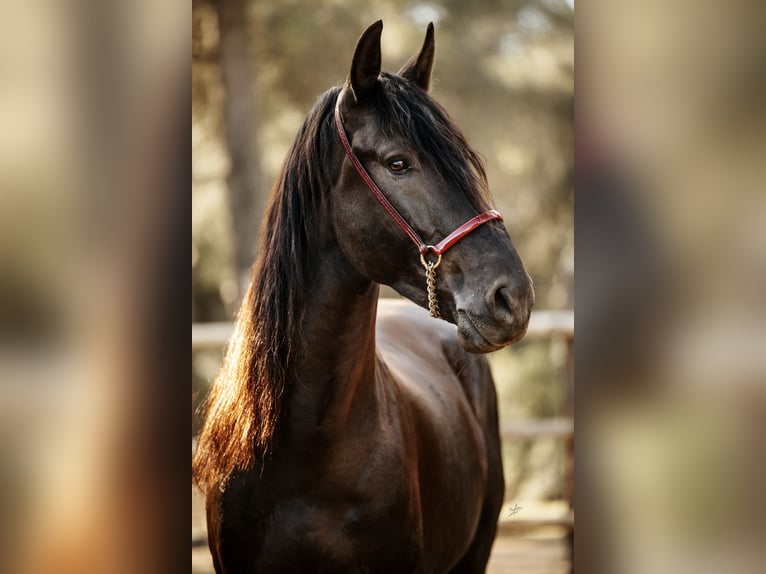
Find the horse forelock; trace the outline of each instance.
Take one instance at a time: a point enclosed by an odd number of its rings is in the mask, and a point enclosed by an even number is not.
[[[471,148],[462,132],[454,123],[446,110],[427,93],[413,83],[397,75],[385,72],[380,75],[375,100],[380,126],[385,135],[395,135],[409,141],[444,178],[463,192],[479,212],[488,210],[491,204],[485,168],[481,156]]]

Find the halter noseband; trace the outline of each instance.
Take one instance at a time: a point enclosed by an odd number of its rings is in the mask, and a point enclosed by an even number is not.
[[[420,254],[420,260],[426,271],[426,281],[428,297],[429,311],[432,317],[440,317],[436,292],[436,268],[441,264],[442,254],[475,229],[492,220],[502,220],[501,214],[494,210],[479,214],[469,220],[456,229],[436,245],[429,245],[424,242],[419,235],[407,222],[385,196],[366,170],[354,153],[348,139],[343,126],[340,113],[340,98],[339,96],[334,112],[336,128],[346,155],[373,195],[394,221],[407,235],[417,248]],[[425,256],[429,251],[438,257],[434,262],[427,262]]]

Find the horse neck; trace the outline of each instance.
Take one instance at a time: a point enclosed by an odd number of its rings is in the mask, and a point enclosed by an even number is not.
[[[302,335],[296,359],[293,386],[289,401],[289,429],[302,439],[322,431],[344,428],[355,414],[362,411],[357,407],[374,399],[375,361],[375,325],[379,285],[362,277],[356,272],[337,246],[331,242],[319,250],[316,276],[309,293],[302,328]]]

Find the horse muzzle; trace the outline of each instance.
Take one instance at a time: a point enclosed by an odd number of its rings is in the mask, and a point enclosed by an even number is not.
[[[466,299],[456,296],[456,322],[458,329],[458,339],[461,346],[467,351],[475,353],[485,353],[497,350],[521,340],[526,333],[532,308],[534,304],[534,293],[530,278],[524,272],[522,280],[512,280],[508,278],[499,279],[487,290],[484,298],[472,296]]]

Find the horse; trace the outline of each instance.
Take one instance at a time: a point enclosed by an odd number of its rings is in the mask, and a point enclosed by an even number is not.
[[[495,387],[484,354],[518,341],[525,334],[534,297],[531,281],[490,198],[483,162],[444,110],[428,93],[435,50],[433,25],[429,23],[422,49],[395,74],[381,71],[381,20],[371,25],[358,39],[346,81],[320,96],[299,131],[272,192],[261,233],[259,256],[220,372],[209,393],[193,465],[193,479],[205,491],[209,545],[217,573],[346,572],[484,572],[493,542],[504,489]],[[410,302],[378,301],[379,284],[389,285]]]

